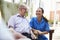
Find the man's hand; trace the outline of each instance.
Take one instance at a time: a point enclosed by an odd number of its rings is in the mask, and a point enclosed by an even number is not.
[[[31,35],[32,39],[37,39],[37,37],[31,30]]]
[[[13,28],[9,28],[9,32],[10,31],[13,33],[15,33],[15,30]]]

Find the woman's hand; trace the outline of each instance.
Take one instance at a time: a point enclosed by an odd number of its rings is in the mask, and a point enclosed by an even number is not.
[[[34,32],[35,35],[38,35],[38,31],[36,29]]]
[[[38,30],[34,29],[32,29],[32,32],[36,35],[38,35]]]

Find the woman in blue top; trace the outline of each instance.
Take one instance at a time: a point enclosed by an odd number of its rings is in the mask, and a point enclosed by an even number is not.
[[[34,29],[34,33],[38,35],[38,39],[36,40],[49,40],[43,35],[48,33],[50,29],[49,28],[48,20],[43,16],[44,11],[43,8],[38,8],[36,11],[36,16],[38,17],[33,17],[30,22],[30,26]]]

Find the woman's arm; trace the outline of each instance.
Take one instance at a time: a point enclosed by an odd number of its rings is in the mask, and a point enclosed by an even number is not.
[[[38,30],[37,30],[39,35],[48,34],[48,32],[46,31],[42,32]]]
[[[39,30],[36,30],[39,32],[37,33],[41,35],[44,34],[48,34],[50,30],[48,22],[46,22],[45,27],[45,31],[43,32]]]
[[[44,34],[48,34],[48,32],[46,31],[43,32],[39,30],[33,29],[32,29],[34,34],[39,35],[37,34],[41,35]]]

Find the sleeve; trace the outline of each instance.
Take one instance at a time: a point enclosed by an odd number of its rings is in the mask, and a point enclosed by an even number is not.
[[[30,22],[30,25],[33,29],[34,25],[34,18],[32,18]]]
[[[50,30],[48,22],[46,22],[45,27],[45,31],[49,32]]]
[[[15,22],[14,24],[14,19],[15,18],[11,17],[8,22],[8,26],[9,28],[12,27],[14,28]]]

